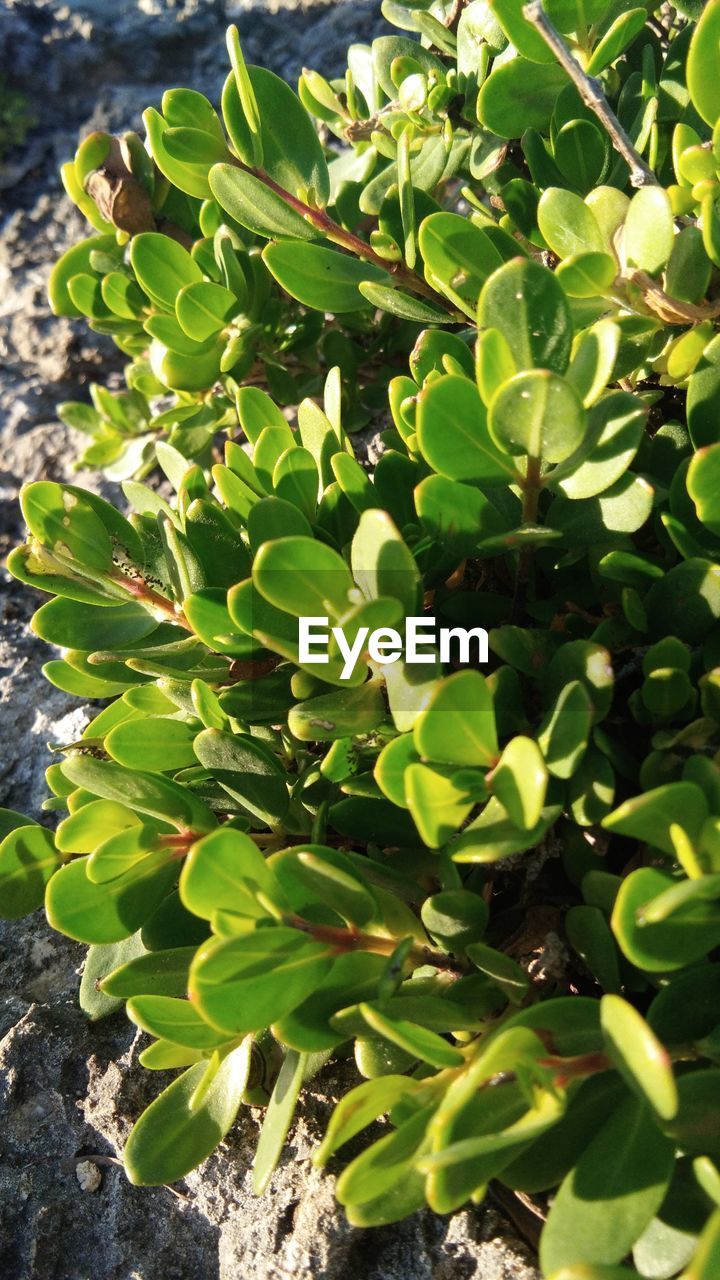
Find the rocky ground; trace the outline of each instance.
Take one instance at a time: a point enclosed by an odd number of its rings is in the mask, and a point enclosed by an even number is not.
[[[330,1109],[336,1080],[321,1076],[307,1094],[281,1166],[264,1201],[251,1197],[248,1173],[260,1116],[248,1109],[218,1152],[178,1190],[131,1188],[115,1160],[133,1120],[157,1089],[159,1081],[136,1065],[137,1039],[122,1014],[90,1026],[76,1004],[83,949],[49,931],[40,916],[1,928],[0,937],[0,1250],[6,1280],[338,1280],[341,1275],[386,1280],[534,1280],[537,1274],[511,1225],[490,1205],[444,1219],[423,1212],[398,1226],[369,1232],[349,1228],[333,1203],[332,1178],[313,1171],[308,1159]],[[333,74],[352,39],[371,39],[378,24],[377,5],[360,0],[329,3],[252,5],[245,0],[0,0],[0,62],[7,85],[22,90],[37,121],[23,146],[0,160],[0,551],[4,555],[20,536],[16,489],[24,479],[70,477],[75,443],[54,416],[55,403],[86,396],[88,381],[111,378],[120,368],[115,349],[76,324],[51,317],[44,297],[49,266],[80,230],[80,221],[61,191],[56,169],[73,151],[78,135],[96,127],[137,128],[141,110],[174,84],[194,85],[213,96],[225,73],[223,33],[228,17],[238,22],[247,57],[293,79],[303,63]],[[48,741],[69,741],[81,730],[88,712],[41,679],[47,648],[28,631],[33,593],[5,580],[2,587],[0,656],[0,803],[40,817]]]

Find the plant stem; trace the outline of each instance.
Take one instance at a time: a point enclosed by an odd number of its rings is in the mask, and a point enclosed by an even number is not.
[[[659,185],[655,175],[636,150],[630,138],[609,106],[598,81],[584,72],[543,10],[541,0],[531,0],[523,8],[523,15],[541,36],[576,87],[583,101],[594,113],[610,137],[613,146],[629,166],[631,186],[638,188],[649,185]]]
[[[259,180],[283,200],[291,208],[312,224],[329,240],[355,255],[373,264],[394,277],[398,284],[426,298],[444,309],[458,323],[466,324],[466,318],[454,310],[447,300],[433,289],[414,271],[401,262],[391,264],[374,251],[370,245],[338,224],[323,210],[312,207],[275,182],[264,170],[253,168],[234,157],[235,165]]]
[[[122,574],[114,577],[114,581],[135,598],[164,616],[170,621],[176,623],[192,633],[192,629],[180,606],[154,590],[140,576],[132,578]]]
[[[352,929],[314,923],[296,915],[283,917],[283,923],[308,934],[317,941],[327,943],[339,952],[359,951],[363,950],[390,957],[396,949],[399,939],[368,934]],[[414,966],[429,965],[459,977],[471,971],[469,967],[461,964],[451,956],[417,942],[408,953],[407,958]]]
[[[596,1051],[585,1054],[568,1057],[553,1055],[539,1061],[539,1065],[556,1070],[557,1074],[554,1077],[554,1084],[559,1087],[563,1087],[573,1079],[579,1079],[608,1070],[613,1064],[608,1055],[601,1051]]]
[[[523,523],[534,523],[537,518],[539,495],[541,484],[541,458],[529,456],[523,484],[523,496],[522,519]]]
[[[526,474],[522,482],[523,493],[522,520],[523,525],[535,523],[537,519],[539,496],[541,485],[541,461],[539,457],[528,456]],[[533,546],[522,546],[518,557],[517,572],[511,614],[511,621],[516,624],[521,620],[525,604],[526,590],[533,558]]]

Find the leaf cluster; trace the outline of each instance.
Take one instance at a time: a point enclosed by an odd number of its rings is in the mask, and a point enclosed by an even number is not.
[[[276,1167],[302,1085],[333,1057],[353,1056],[362,1082],[339,1102],[315,1160],[323,1166],[355,1135],[388,1118],[338,1178],[337,1197],[360,1227],[395,1221],[426,1203],[442,1214],[481,1200],[492,1182],[536,1199],[545,1220],[539,1252],[544,1275],[555,1280],[714,1279],[720,1254],[720,998],[720,433],[717,35],[720,0],[686,22],[599,0],[548,0],[543,16],[585,77],[583,97],[533,19],[516,1],[387,3],[384,15],[401,32],[349,50],[346,75],[330,81],[306,69],[295,93],[265,69],[245,66],[235,30],[219,114],[199,93],[175,89],[145,115],[146,140],[91,135],[63,173],[96,234],[65,254],[50,279],[52,306],[112,335],[129,357],[128,391],[62,410],[93,438],[86,458],[123,482],[128,514],[76,486],[34,482],[21,495],[29,540],[9,557],[11,573],[53,597],[35,613],[33,630],[60,651],[44,672],[61,690],[106,704],[47,772],[57,831],[4,811],[0,849],[0,911],[15,918],[44,905],[52,926],[90,946],[80,998],[91,1019],[119,1007],[151,1038],[142,1065],[181,1072],[137,1121],[124,1151],[128,1177],[141,1184],[179,1180],[222,1141],[243,1102],[267,1107],[253,1174],[261,1191]],[[446,627],[486,627],[491,664],[379,662],[362,652],[348,681],[339,650],[321,668],[300,658],[298,618],[324,615],[348,637],[426,613]],[[388,400],[382,455],[371,476],[356,457],[351,434]],[[141,482],[157,463],[174,497]]]

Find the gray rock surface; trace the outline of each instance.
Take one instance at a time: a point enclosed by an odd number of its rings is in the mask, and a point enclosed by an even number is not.
[[[332,1177],[314,1171],[308,1161],[342,1081],[326,1071],[307,1090],[284,1159],[264,1200],[252,1197],[248,1173],[261,1114],[246,1108],[227,1142],[179,1190],[132,1188],[116,1161],[133,1120],[166,1080],[137,1066],[138,1037],[122,1014],[89,1025],[76,1003],[83,948],[49,931],[40,913],[32,919],[2,926],[0,941],[0,1255],[6,1280],[341,1280],[535,1280],[537,1273],[514,1231],[491,1204],[443,1220],[424,1212],[397,1226],[368,1232],[350,1228],[333,1202]],[[330,74],[340,65],[348,42],[371,39],[377,27],[377,6],[363,1],[259,6],[206,0],[0,0],[0,63],[9,83],[30,95],[39,118],[24,147],[0,161],[0,446],[0,551],[4,556],[21,534],[16,492],[23,479],[71,477],[74,441],[54,416],[57,401],[87,397],[88,381],[117,377],[121,364],[114,347],[73,322],[51,318],[44,295],[49,266],[80,231],[80,221],[61,191],[56,168],[73,151],[78,135],[96,127],[138,127],[140,110],[173,84],[192,84],[213,95],[225,76],[224,27],[229,16],[238,23],[247,55],[292,79],[304,63]],[[26,626],[38,601],[28,589],[4,581],[0,617],[0,802],[40,817],[48,741],[70,741],[81,731],[89,711],[42,680],[40,668],[49,654]]]

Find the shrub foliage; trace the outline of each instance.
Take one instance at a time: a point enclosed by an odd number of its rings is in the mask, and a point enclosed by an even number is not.
[[[152,1041],[140,1057],[148,1069],[180,1072],[135,1124],[123,1157],[133,1183],[179,1180],[224,1138],[243,1103],[268,1104],[254,1167],[255,1189],[264,1189],[279,1158],[302,1084],[331,1058],[353,1056],[362,1081],[338,1102],[315,1160],[341,1170],[336,1193],[354,1225],[389,1223],[428,1204],[442,1214],[482,1199],[489,1184],[534,1197],[544,1218],[540,1265],[555,1280],[618,1280],[630,1276],[713,1280],[720,1272],[720,516],[720,0],[660,9],[594,0],[522,5],[516,0],[385,0],[394,33],[349,49],[346,75],[331,81],[305,69],[295,92],[265,68],[246,66],[234,28],[219,112],[197,91],[174,89],[144,115],[146,137],[91,134],[63,170],[65,186],[93,229],[55,265],[49,291],[55,313],[83,317],[128,355],[125,392],[93,387],[91,404],[64,404],[61,418],[90,437],[83,460],[123,482],[130,515],[76,486],[34,482],[21,495],[29,540],[9,557],[14,576],[50,594],[32,627],[61,651],[44,672],[63,691],[107,703],[47,772],[57,831],[3,811],[0,880],[3,915],[18,918],[42,904],[53,927],[89,945],[80,1001],[91,1019],[125,1008]],[[445,625],[488,628],[490,666],[359,662],[345,682],[338,651],[322,669],[300,661],[297,618],[322,615],[351,634],[425,614]],[[371,476],[355,457],[352,433],[385,417],[382,455]],[[350,1164],[334,1160],[347,1141],[386,1117]],[[142,481],[159,464],[172,500]]]

